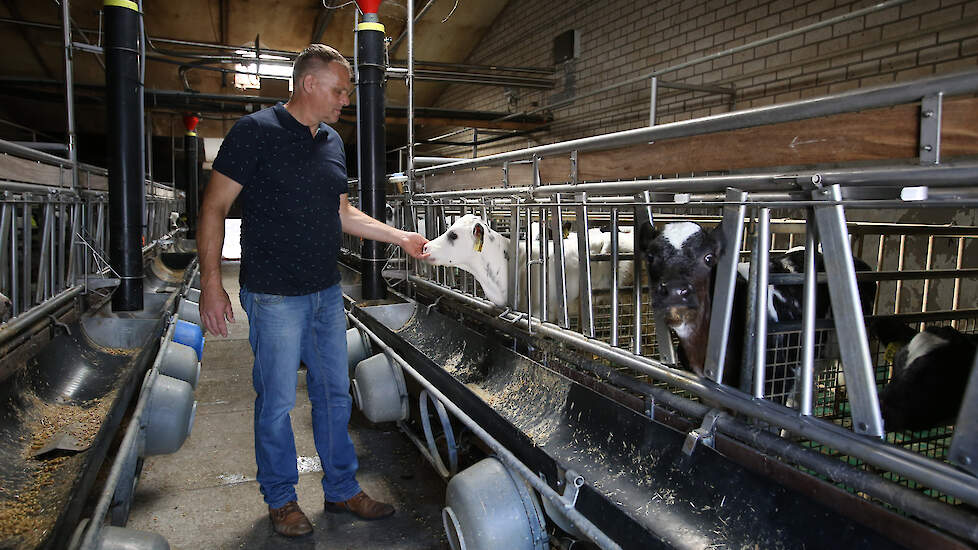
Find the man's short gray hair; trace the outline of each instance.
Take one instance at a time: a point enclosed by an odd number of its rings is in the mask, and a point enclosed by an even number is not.
[[[352,74],[352,69],[347,59],[334,48],[324,44],[311,44],[302,51],[295,60],[293,66],[293,81],[297,87],[302,77],[321,66],[325,66],[332,61],[341,64]]]

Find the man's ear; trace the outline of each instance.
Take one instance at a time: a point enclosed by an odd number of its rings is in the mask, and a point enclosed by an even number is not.
[[[316,77],[311,70],[301,77],[301,85],[303,92],[308,94],[312,93],[316,83]]]
[[[659,234],[659,231],[654,228],[652,224],[646,221],[639,224],[639,250],[646,252],[650,250],[652,243]]]

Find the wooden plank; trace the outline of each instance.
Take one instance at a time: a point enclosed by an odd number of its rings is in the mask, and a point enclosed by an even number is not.
[[[0,154],[0,178],[10,181],[37,184],[57,187],[62,185],[59,167],[21,158],[8,154]],[[63,182],[70,186],[70,176]]]
[[[0,179],[13,182],[34,184],[52,187],[60,187],[69,188],[71,184],[71,169],[52,165],[7,154],[0,154]],[[108,191],[108,180],[106,176],[93,174],[83,171],[79,171],[79,187],[83,189],[99,190]]]
[[[919,105],[911,104],[886,108],[704,135],[674,139],[604,151],[580,152],[578,158],[578,181],[592,181],[640,178],[663,174],[668,175],[767,167],[781,167],[831,163],[910,159],[918,156],[919,126]],[[942,161],[957,156],[978,154],[978,97],[945,101],[943,107],[941,153]],[[569,182],[569,160],[553,158],[541,161],[541,177],[544,184]]]
[[[464,169],[457,172],[427,176],[424,182],[426,192],[448,191],[497,188],[503,187],[502,166],[493,166],[476,169]],[[529,186],[533,183],[532,166],[528,164],[516,164],[509,167],[509,187]]]

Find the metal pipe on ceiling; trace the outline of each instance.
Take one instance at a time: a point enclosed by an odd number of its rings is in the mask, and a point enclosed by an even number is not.
[[[62,0],[63,39],[65,70],[65,95],[68,139],[67,148],[68,157],[71,163],[71,187],[76,188],[78,181],[76,124],[74,113],[73,72],[73,58],[71,34],[70,0]]]
[[[409,41],[408,50],[408,57],[407,62],[409,65],[413,63],[413,44],[411,44],[411,39],[413,32],[414,25],[419,22],[436,0],[429,0],[415,16],[413,15],[414,9],[413,2],[408,2],[407,27],[389,46],[388,50],[392,55],[403,40],[407,37]]]

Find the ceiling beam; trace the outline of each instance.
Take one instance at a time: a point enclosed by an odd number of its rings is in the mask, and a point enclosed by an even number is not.
[[[314,24],[310,42],[311,44],[320,43],[323,35],[326,29],[330,23],[333,16],[334,8],[334,0],[324,0],[324,7],[318,11]]]
[[[18,26],[19,33],[28,46],[40,67],[41,67],[48,78],[56,78],[53,72],[41,55],[36,45],[37,41],[32,39],[25,27]],[[9,0],[4,0],[4,4],[7,8],[12,18],[18,20],[23,20],[22,14],[15,1]]]
[[[146,89],[145,94],[146,108],[150,110],[177,110],[244,115],[288,98],[183,92],[179,91]],[[513,130],[536,130],[552,121],[551,116],[531,115],[502,120],[508,113],[489,111],[475,111],[428,108],[415,108],[415,123],[433,126]],[[63,97],[59,92],[57,81],[0,77],[0,94],[7,97],[57,103],[63,102]],[[104,98],[104,87],[97,85],[76,85],[76,99],[89,105],[101,105]],[[406,125],[406,106],[386,106],[385,111],[385,124]],[[341,120],[345,123],[355,122],[356,110],[355,104],[343,108]]]

